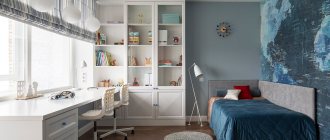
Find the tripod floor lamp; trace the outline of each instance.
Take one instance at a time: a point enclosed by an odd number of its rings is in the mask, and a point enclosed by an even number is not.
[[[191,114],[190,119],[188,125],[192,125],[190,124],[191,120],[195,107],[197,108],[197,112],[199,117],[200,126],[202,127],[203,126],[201,118],[199,109],[197,100],[195,91],[192,79],[191,72],[190,72],[193,67],[194,69],[194,73],[196,78],[199,79],[200,83],[201,82],[205,79],[203,79],[203,74],[201,70],[198,65],[195,64],[195,63],[189,67],[188,70],[189,74],[192,87],[194,96],[194,100],[195,100]]]

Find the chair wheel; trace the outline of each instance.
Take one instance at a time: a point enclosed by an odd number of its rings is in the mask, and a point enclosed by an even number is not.
[[[126,135],[124,140],[128,140],[127,136]]]
[[[133,131],[132,129],[131,134],[135,134],[134,129]]]

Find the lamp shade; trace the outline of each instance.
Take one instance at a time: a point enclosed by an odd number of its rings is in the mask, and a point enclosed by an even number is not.
[[[81,17],[81,13],[79,9],[75,6],[73,5],[71,5],[63,9],[62,14],[62,18],[66,21],[73,24],[73,23],[77,23],[80,19]]]
[[[36,10],[42,12],[46,12],[52,10],[55,6],[55,0],[30,0],[29,3],[29,5],[33,7]]]
[[[86,20],[86,28],[91,31],[95,32],[96,31],[100,28],[100,24],[99,20],[95,17],[93,16],[89,16]]]
[[[194,67],[194,73],[196,78],[200,80],[198,81],[203,81],[204,80],[202,71],[201,70],[198,65],[195,64]]]

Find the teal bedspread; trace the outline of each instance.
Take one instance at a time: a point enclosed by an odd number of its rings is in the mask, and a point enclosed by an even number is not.
[[[230,100],[219,100],[214,102],[212,110],[210,125],[213,131],[216,136],[217,140],[316,140],[316,127],[312,119],[305,115],[276,105],[272,103],[267,100],[240,100],[236,101]]]

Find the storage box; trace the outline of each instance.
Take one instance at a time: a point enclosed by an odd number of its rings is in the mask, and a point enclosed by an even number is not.
[[[159,45],[167,45],[168,31],[166,30],[159,30],[158,38],[159,40],[158,41]]]
[[[162,23],[165,24],[179,24],[180,22],[180,16],[177,14],[162,14]]]

